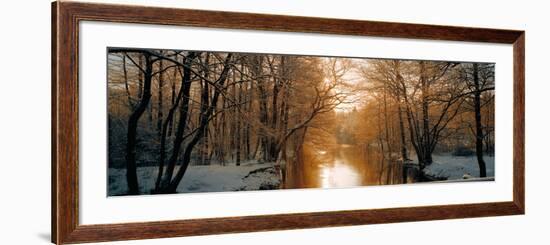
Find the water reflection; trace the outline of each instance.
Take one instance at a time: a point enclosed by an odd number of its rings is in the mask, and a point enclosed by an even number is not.
[[[361,185],[361,178],[358,172],[350,166],[341,163],[340,159],[336,159],[333,163],[324,163],[319,166],[321,172],[319,177],[320,181],[320,187],[341,187],[354,186]]]
[[[337,188],[369,185],[392,184],[401,183],[402,167],[396,162],[389,161],[377,151],[365,146],[361,146],[340,144],[338,145],[326,145],[322,146],[308,145],[304,145],[294,161],[288,163],[285,180],[285,188]]]

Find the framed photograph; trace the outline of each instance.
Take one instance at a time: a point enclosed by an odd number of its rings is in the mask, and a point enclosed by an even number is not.
[[[525,31],[225,12],[57,1],[52,7],[52,243],[61,244],[261,231],[523,214],[525,210],[524,191],[524,69]]]

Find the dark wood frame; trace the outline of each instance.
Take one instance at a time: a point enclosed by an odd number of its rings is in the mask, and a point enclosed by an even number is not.
[[[52,123],[52,210],[52,242],[59,244],[155,238],[226,233],[354,225],[445,219],[525,214],[524,186],[524,75],[525,31],[427,25],[334,19],[270,15],[136,6],[97,4],[59,1],[52,3]],[[78,153],[79,142],[78,121],[78,58],[79,22],[83,20],[206,27],[350,35],[480,42],[513,44],[514,115],[513,150],[513,201],[503,202],[358,210],[216,218],[119,224],[79,225],[79,211],[78,178],[79,174]]]

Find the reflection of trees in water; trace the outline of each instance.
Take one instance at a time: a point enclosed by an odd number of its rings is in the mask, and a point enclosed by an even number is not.
[[[343,187],[376,185],[397,184],[403,183],[403,166],[401,162],[395,160],[391,162],[381,154],[380,150],[375,147],[371,147],[356,145],[337,144],[327,145],[319,145],[305,144],[300,152],[296,155],[295,159],[290,159],[287,163],[288,168],[286,172],[285,188],[290,189],[294,188]]]

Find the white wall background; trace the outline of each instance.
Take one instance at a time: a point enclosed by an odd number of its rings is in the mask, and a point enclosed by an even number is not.
[[[193,237],[111,243],[116,244],[246,244],[330,244],[400,243],[413,244],[455,244],[474,243],[500,244],[519,243],[548,244],[548,226],[550,199],[547,177],[550,172],[550,162],[548,156],[548,102],[550,83],[547,72],[550,52],[550,30],[544,23],[549,22],[548,8],[543,1],[436,1],[409,1],[405,0],[363,1],[342,0],[334,1],[296,0],[233,1],[198,0],[186,1],[166,0],[162,1],[126,0],[130,2],[203,9],[360,19],[518,29],[527,30],[526,57],[526,169],[527,188],[526,192],[527,214],[523,216],[499,217],[332,228]],[[50,2],[46,0],[7,1],[0,9],[1,43],[0,62],[0,180],[0,244],[48,244],[50,225]]]

